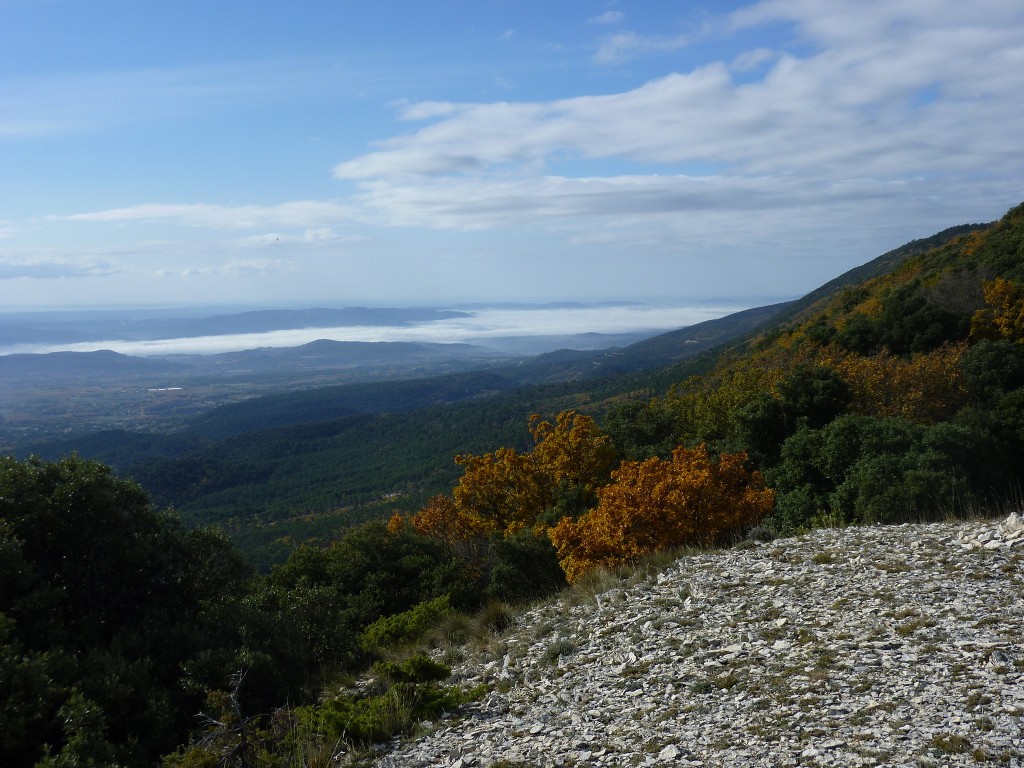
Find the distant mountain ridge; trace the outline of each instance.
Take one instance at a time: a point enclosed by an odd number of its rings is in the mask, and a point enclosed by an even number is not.
[[[0,379],[19,380],[42,377],[74,379],[85,375],[116,376],[148,374],[179,373],[188,369],[182,364],[165,360],[129,356],[109,350],[101,350],[93,352],[57,352],[46,354],[14,354],[0,356]]]
[[[183,378],[220,372],[233,373],[267,371],[344,368],[370,364],[407,365],[445,360],[474,359],[489,360],[497,357],[494,352],[467,344],[440,344],[413,342],[341,342],[329,340],[318,340],[294,347],[264,348],[209,355],[175,355],[160,357],[131,356],[109,350],[84,352],[20,353],[0,356],[0,379],[15,381],[41,376],[72,379],[87,376],[103,379],[127,375],[176,374]]]

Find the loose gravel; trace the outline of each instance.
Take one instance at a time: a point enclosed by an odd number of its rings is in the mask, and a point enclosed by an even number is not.
[[[487,685],[488,694],[441,721],[422,724],[420,737],[380,747],[379,768],[485,768],[492,766],[716,766],[732,768],[790,766],[913,766],[1024,765],[1024,521],[1015,516],[999,521],[819,530],[804,536],[684,557],[657,574],[621,579],[608,576],[600,590],[572,589],[555,601],[522,613],[509,633],[454,667],[455,682],[468,687]]]

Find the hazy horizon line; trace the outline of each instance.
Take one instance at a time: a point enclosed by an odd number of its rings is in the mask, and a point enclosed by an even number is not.
[[[467,343],[485,345],[487,340],[512,337],[571,336],[596,333],[605,335],[666,332],[751,308],[752,304],[711,304],[675,306],[659,306],[636,303],[602,304],[595,302],[587,306],[577,302],[573,306],[549,304],[512,308],[482,308],[464,316],[397,325],[320,327],[144,340],[97,339],[62,343],[17,343],[0,346],[0,354],[45,354],[64,351],[83,352],[108,350],[136,356],[160,356],[186,354],[214,354],[269,347],[294,347],[322,339],[338,341],[376,342]]]
[[[173,312],[232,311],[237,312],[289,310],[369,308],[374,309],[420,309],[449,310],[513,307],[534,308],[571,305],[587,307],[598,306],[637,305],[667,307],[722,305],[765,306],[795,298],[774,296],[667,297],[577,298],[526,299],[481,299],[465,298],[449,300],[415,299],[398,299],[386,301],[350,300],[312,300],[304,302],[226,302],[222,303],[150,302],[111,304],[0,306],[0,318],[18,315],[38,314],[132,312],[136,311]]]

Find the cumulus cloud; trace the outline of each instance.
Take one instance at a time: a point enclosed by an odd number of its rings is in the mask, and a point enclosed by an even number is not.
[[[407,103],[400,104],[399,119],[413,121],[427,120],[451,115],[458,110],[458,105],[450,102],[425,101],[411,104]]]
[[[758,48],[750,51],[746,51],[742,53],[734,59],[730,66],[730,70],[734,72],[748,72],[757,69],[766,63],[777,58],[778,53],[768,48]]]
[[[865,198],[894,197],[900,189],[866,180],[807,190],[783,176],[742,177],[644,176],[626,176],[579,178],[548,176],[538,179],[509,180],[451,179],[418,185],[397,185],[377,181],[364,184],[363,202],[366,206],[388,211],[393,223],[404,226],[474,229],[510,226],[522,221],[629,218],[719,210],[726,211],[779,210],[799,206],[849,202]]]
[[[612,266],[628,246],[632,258],[697,274],[705,258],[741,269],[764,263],[768,253],[802,253],[809,264],[828,241],[830,258],[839,248],[858,249],[848,264],[955,222],[993,219],[1021,199],[1024,72],[1024,8],[1017,2],[985,0],[969,5],[926,0],[765,0],[714,20],[688,38],[623,32],[603,40],[608,63],[646,52],[677,50],[713,29],[715,36],[735,35],[718,60],[669,72],[616,92],[540,101],[395,102],[396,132],[372,143],[363,154],[340,158],[332,173],[345,183],[345,197],[267,205],[150,204],[52,217],[55,222],[166,224],[233,231],[234,240],[190,239],[170,249],[163,263],[191,262],[206,267],[165,267],[167,274],[280,274],[292,262],[260,261],[259,256],[282,253],[302,264],[334,258],[331,246],[351,241],[344,228],[359,225],[461,230],[506,229],[518,236],[541,229],[562,239],[538,241],[553,254],[570,242]],[[838,225],[865,238],[856,245],[832,244]],[[555,259],[526,253],[543,269],[554,268]],[[422,248],[414,258],[443,260],[435,249]],[[451,257],[463,267],[479,254]],[[835,275],[831,268],[822,268],[821,280]],[[504,244],[489,247],[502,259]],[[367,284],[379,278],[369,267]],[[748,34],[761,26],[771,34]]]

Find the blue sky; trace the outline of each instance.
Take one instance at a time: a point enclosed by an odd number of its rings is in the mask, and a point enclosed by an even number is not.
[[[1017,0],[770,0],[748,3],[471,0],[434,2],[111,0],[0,0],[0,308],[107,306],[125,304],[440,304],[458,301],[592,299],[758,301],[795,296],[893,247],[957,223],[993,220],[1024,198],[1024,6]]]

